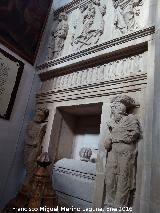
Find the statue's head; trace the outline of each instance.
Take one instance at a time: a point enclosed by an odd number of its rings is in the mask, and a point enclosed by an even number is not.
[[[66,12],[61,12],[59,15],[58,20],[59,18],[59,21],[65,20],[66,22],[68,18],[67,19],[67,15]]]
[[[36,111],[36,113],[34,119],[35,122],[40,123],[45,121],[49,114],[49,110],[44,108],[38,108]]]
[[[126,115],[129,110],[134,107],[135,107],[135,103],[134,99],[126,95],[120,95],[113,97],[111,101],[111,113],[114,114]]]
[[[80,10],[82,14],[88,7],[88,4],[84,4],[84,5],[80,7]]]
[[[100,0],[92,0],[93,3],[97,5],[100,5]]]
[[[92,155],[92,151],[91,148],[84,147],[82,148],[81,149],[79,153],[81,162],[82,161],[86,161],[86,162],[90,161],[91,155]]]

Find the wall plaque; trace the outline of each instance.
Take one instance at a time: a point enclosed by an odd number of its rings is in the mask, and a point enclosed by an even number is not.
[[[0,50],[0,117],[2,118],[9,119],[12,110],[18,87],[21,77],[24,66],[24,64],[23,63],[1,49]]]

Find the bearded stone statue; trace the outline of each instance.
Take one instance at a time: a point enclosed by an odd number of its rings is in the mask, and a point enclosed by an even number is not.
[[[134,100],[130,97],[126,95],[121,95],[123,96],[118,96],[114,97],[111,101],[111,119],[108,123],[108,127],[110,132],[109,136],[105,139],[104,145],[108,153],[107,164],[106,162],[105,185],[106,193],[105,202],[105,206],[114,207],[120,207],[127,206],[127,207],[131,206],[135,191],[136,187],[136,167],[137,155],[138,151],[137,146],[138,141],[141,135],[141,131],[140,122],[134,114],[129,113],[135,106]]]

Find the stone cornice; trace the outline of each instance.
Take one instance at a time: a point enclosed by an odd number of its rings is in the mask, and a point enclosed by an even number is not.
[[[52,90],[37,94],[36,99],[37,104],[50,103],[66,101],[73,100],[78,100],[88,98],[92,98],[94,93],[94,97],[99,97],[113,95],[120,94],[126,92],[133,92],[141,90],[147,83],[147,72],[143,74],[134,76],[127,77],[123,79],[119,79],[111,81],[102,82],[98,84],[87,85],[68,89],[62,91],[60,90],[56,91]]]
[[[155,27],[153,26],[151,27],[137,31],[121,37],[99,44],[94,46],[75,53],[70,54],[44,63],[36,66],[39,76],[40,74],[41,80],[43,77],[43,75],[50,75],[52,71],[52,66],[55,71],[56,67],[55,69],[56,66],[58,71],[59,69],[60,71],[61,65],[63,70],[64,68],[63,64],[69,62],[74,66],[74,61],[80,59],[78,58],[87,57],[89,58],[87,62],[87,64],[92,57],[90,56],[97,53],[99,53],[104,50],[105,51],[110,48],[115,47],[119,45],[124,44],[131,41],[148,36],[154,33],[155,31]],[[84,61],[80,60],[78,64],[78,66],[79,68],[82,63],[84,67]],[[140,48],[141,49],[145,48],[144,47],[143,43]],[[131,54],[129,50],[127,55]],[[102,56],[100,60],[104,60]],[[69,68],[66,65],[67,69]],[[147,49],[143,50],[146,51],[146,50]],[[105,58],[107,57],[105,56],[104,56]]]
[[[59,13],[66,11],[64,12],[68,13],[76,9],[82,5],[84,4],[88,4],[88,2],[92,1],[90,0],[73,0],[73,1],[69,3],[64,6],[61,7],[54,11],[54,16],[57,17]]]

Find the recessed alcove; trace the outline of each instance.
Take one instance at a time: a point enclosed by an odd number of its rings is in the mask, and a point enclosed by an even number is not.
[[[92,149],[92,154],[93,152],[91,159],[95,160],[98,148],[99,137],[100,131],[101,116],[102,108],[102,103],[95,103],[97,104],[93,104],[69,106],[58,107],[57,110],[56,115],[57,113],[60,121],[60,125],[55,127],[54,129],[59,132],[58,136],[57,137],[55,159],[56,161],[65,158],[77,159],[78,160],[80,159],[79,154],[80,149],[83,147],[87,147]]]

